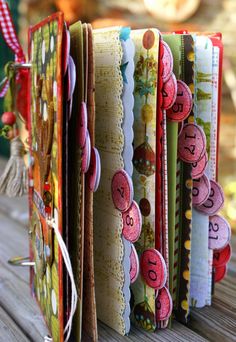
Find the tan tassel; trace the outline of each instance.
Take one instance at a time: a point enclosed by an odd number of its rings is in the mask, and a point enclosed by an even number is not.
[[[27,170],[23,159],[25,152],[24,144],[22,142],[19,135],[11,140],[11,153],[10,158],[2,175],[0,178],[0,194],[5,194],[10,197],[14,197],[21,196],[27,193],[28,189],[27,174]]]

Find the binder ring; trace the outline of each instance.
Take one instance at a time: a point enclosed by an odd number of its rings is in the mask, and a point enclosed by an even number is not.
[[[35,266],[35,262],[32,261],[31,262],[29,257],[25,257],[18,256],[14,257],[8,260],[8,263],[14,266],[25,266],[30,267]]]

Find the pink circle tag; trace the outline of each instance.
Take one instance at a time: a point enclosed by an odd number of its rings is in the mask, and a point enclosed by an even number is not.
[[[131,244],[130,264],[130,281],[132,285],[137,279],[139,274],[139,260],[138,255],[135,248],[133,244]]]
[[[137,241],[139,238],[141,233],[142,221],[141,213],[138,204],[134,201],[133,201],[129,209],[122,214],[123,222],[123,230],[122,232],[124,237],[129,241],[133,243]]]
[[[215,215],[209,218],[209,245],[208,243],[209,248],[214,250],[218,250],[223,248],[229,243],[231,235],[231,229],[229,223],[222,217],[218,215]]]
[[[203,176],[193,181],[192,198],[192,202],[194,206],[198,206],[204,203],[208,198],[210,194],[211,186],[209,179],[204,173]]]
[[[85,146],[87,127],[87,107],[85,102],[82,102],[81,105],[81,109],[80,111],[77,125],[78,125],[77,129],[77,133],[78,143],[81,148],[82,148]]]
[[[224,203],[224,196],[223,191],[220,185],[216,182],[212,180],[210,180],[211,188],[210,194],[206,202],[203,204],[197,207],[196,209],[207,215],[212,216],[214,215],[223,207]]]
[[[206,151],[206,137],[204,132],[202,128],[201,127],[191,123],[187,124],[185,124],[180,135],[179,134],[178,143],[178,154],[181,160],[188,163],[193,163],[197,162],[202,158]]]
[[[128,174],[125,170],[118,170],[114,175],[112,179],[112,185],[111,183],[112,189],[112,196],[113,202],[116,208],[121,211],[126,211],[130,207],[133,200],[133,185],[132,180]]]
[[[91,153],[91,144],[89,132],[87,130],[86,139],[86,140],[84,148],[83,147],[82,152],[81,159],[82,157],[81,166],[82,173],[86,173],[88,171],[90,163]]]
[[[173,70],[173,57],[171,51],[171,50],[166,42],[163,41],[162,43],[163,45],[163,54],[162,58],[163,66],[163,76],[162,74],[163,82],[169,81],[168,80],[170,77]]]
[[[214,282],[216,283],[221,281],[225,277],[227,270],[226,265],[218,267],[215,268],[214,278]]]
[[[97,149],[94,147],[96,158],[96,162],[97,168],[96,177],[94,191],[95,193],[97,190],[100,182],[101,176],[101,164],[100,155]]]
[[[171,315],[173,308],[173,304],[171,296],[169,290],[165,287],[163,287],[163,288],[159,290],[156,299],[156,304],[155,302],[156,310],[156,320],[159,321],[167,320]]]
[[[207,151],[199,161],[192,164],[192,172],[191,174],[193,179],[197,179],[201,177],[206,169],[208,161],[208,158]]]
[[[191,111],[193,103],[192,96],[192,94],[189,88],[183,81],[179,80],[177,80],[177,94],[176,99],[173,105],[170,109],[168,109],[166,113],[169,120],[173,121],[178,122],[185,120],[189,115]]]
[[[218,251],[216,250],[214,250],[213,257],[213,267],[218,267],[226,265],[230,259],[232,252],[230,244],[227,244],[223,249]]]
[[[177,93],[177,83],[175,75],[172,73],[168,81],[163,84],[162,92],[163,100],[162,107],[164,110],[168,109],[172,107],[176,99]]]
[[[155,249],[150,248],[144,251],[141,256],[140,263],[141,274],[147,285],[156,290],[158,290],[162,288],[166,282],[167,276],[167,271],[165,262],[163,257],[160,252],[159,252]]]
[[[97,165],[96,152],[94,146],[91,150],[91,156],[89,169],[87,175],[88,186],[90,190],[94,192],[95,190],[95,185],[97,174]]]

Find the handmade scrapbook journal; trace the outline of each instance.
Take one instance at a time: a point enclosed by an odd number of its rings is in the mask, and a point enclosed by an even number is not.
[[[18,59],[6,66],[6,77],[1,94],[6,93],[6,111],[1,119],[5,126],[0,133],[11,141],[11,157],[0,180],[0,191],[11,196],[29,193],[29,229],[30,251],[30,284],[32,294],[38,302],[50,333],[44,341],[65,341],[98,340],[97,318],[124,336],[130,333],[131,323],[151,332],[170,327],[173,318],[187,324],[191,314],[191,308],[210,305],[215,283],[224,278],[230,256],[230,225],[219,213],[224,203],[223,191],[217,180],[223,43],[220,34],[191,32],[162,33],[156,28],[133,30],[127,27],[115,27],[95,30],[79,21],[69,27],[65,22],[62,13],[56,13],[29,29],[29,54],[27,63],[16,36],[17,45],[14,49]],[[18,134],[16,119],[19,115],[24,118],[29,137],[27,180],[23,158],[24,146]],[[18,101],[10,101],[15,96],[18,100],[24,90],[26,97],[20,107],[16,107]],[[8,7],[4,5],[0,10],[8,11]],[[20,263],[14,259],[10,263]]]

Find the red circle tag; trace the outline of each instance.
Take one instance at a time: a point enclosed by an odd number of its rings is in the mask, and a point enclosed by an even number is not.
[[[138,204],[134,201],[133,201],[129,209],[126,211],[122,213],[123,223],[123,230],[122,232],[124,237],[129,241],[133,243],[137,241],[139,238],[141,233],[142,221],[141,213]]]
[[[173,70],[173,58],[171,50],[166,42],[163,41],[163,54],[162,58],[163,66],[163,75],[162,73],[163,82],[167,82],[170,77]]]
[[[211,185],[211,189],[210,194],[206,202],[200,206],[199,205],[196,209],[202,212],[207,215],[212,216],[214,215],[223,207],[224,203],[224,196],[223,191],[220,185],[216,182],[212,180],[210,180]]]
[[[169,290],[165,287],[163,287],[163,288],[159,290],[156,299],[156,304],[155,302],[156,310],[156,320],[159,321],[167,320],[171,315],[173,308],[173,304],[171,296]]]
[[[209,245],[208,243],[209,248],[215,250],[219,250],[225,247],[229,243],[231,235],[231,229],[229,223],[222,217],[218,215],[215,215],[209,218]]]
[[[208,158],[207,151],[199,161],[192,164],[192,170],[191,174],[193,179],[197,179],[201,177],[204,173],[206,169],[208,161]]]
[[[99,154],[96,148],[94,146],[91,150],[91,154],[90,163],[89,169],[87,174],[88,178],[87,177],[88,185],[89,189],[94,192],[96,191],[99,183],[97,184],[98,173],[100,173],[99,168],[100,167],[99,162]]]
[[[162,92],[163,100],[162,107],[165,111],[166,110],[172,107],[176,99],[177,93],[177,83],[175,75],[172,73],[168,81],[163,84]]]
[[[223,249],[218,251],[216,250],[214,251],[213,256],[213,267],[218,267],[226,265],[230,259],[232,252],[230,244],[227,244]]]
[[[78,142],[80,147],[83,148],[85,145],[87,130],[87,107],[85,102],[82,102],[77,125],[78,125],[77,130],[77,136]]]
[[[131,244],[130,264],[130,281],[132,285],[137,279],[139,274],[139,260],[137,252],[133,244]]]
[[[187,124],[185,124],[180,135],[179,134],[178,143],[178,154],[181,160],[188,163],[193,163],[197,162],[202,158],[206,151],[206,137],[204,132],[202,128],[201,127],[191,123]]]
[[[210,194],[211,187],[209,179],[204,173],[203,176],[198,179],[194,180],[193,182],[192,197],[192,201],[193,205],[197,206],[202,204],[206,201]]]
[[[162,288],[166,282],[167,276],[167,271],[165,262],[163,256],[155,249],[151,249],[151,248],[144,251],[141,256],[140,263],[141,273],[143,278],[148,286],[157,290]]]
[[[225,277],[227,270],[226,265],[218,267],[215,268],[214,279],[215,284],[216,282],[220,282]]]
[[[114,175],[112,179],[112,196],[113,202],[116,208],[121,211],[126,211],[130,207],[133,200],[133,185],[132,180],[128,174],[125,170],[118,170]]]
[[[193,103],[192,96],[192,94],[189,88],[183,81],[179,80],[177,80],[177,94],[176,99],[173,105],[170,109],[168,109],[166,113],[169,120],[173,121],[178,122],[185,120],[189,115],[191,111]]]

